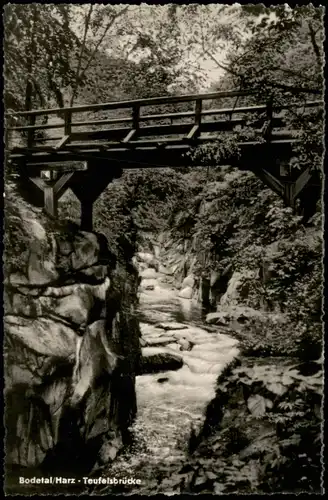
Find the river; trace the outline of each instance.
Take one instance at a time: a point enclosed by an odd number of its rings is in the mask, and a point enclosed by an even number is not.
[[[169,353],[181,356],[183,360],[183,366],[178,370],[138,376],[136,382],[138,413],[133,429],[136,440],[133,448],[117,457],[110,469],[104,475],[118,478],[127,477],[139,478],[142,484],[138,486],[111,490],[134,494],[148,494],[157,480],[158,471],[171,467],[182,462],[188,450],[188,441],[192,428],[197,432],[202,425],[207,404],[213,399],[218,376],[226,365],[238,354],[237,341],[218,329],[214,331],[204,324],[201,306],[192,300],[178,298],[178,291],[166,283],[161,275],[157,275],[154,290],[141,289],[139,300],[140,304],[140,317],[144,354]],[[103,494],[109,491],[107,486],[97,493]]]

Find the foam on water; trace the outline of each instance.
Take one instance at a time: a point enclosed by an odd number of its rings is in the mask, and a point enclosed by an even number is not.
[[[141,464],[152,464],[155,470],[158,463],[171,462],[182,457],[186,451],[191,428],[200,429],[204,419],[207,406],[214,396],[218,376],[227,364],[238,354],[237,341],[227,335],[218,333],[210,333],[199,327],[200,307],[195,305],[195,312],[193,316],[193,302],[177,298],[177,291],[157,286],[154,291],[140,293],[140,302],[142,315],[144,338],[164,335],[173,336],[177,339],[186,337],[194,344],[191,351],[178,351],[174,348],[164,346],[143,348],[143,353],[154,354],[166,352],[181,356],[184,362],[183,367],[177,371],[168,371],[160,373],[137,376],[136,383],[138,413],[134,428],[147,444],[147,451],[141,450],[117,460],[113,466],[115,470],[123,467],[131,472],[140,470]],[[150,323],[154,323],[154,316],[169,312],[165,321],[189,323],[186,329],[164,331],[146,323],[148,314]]]

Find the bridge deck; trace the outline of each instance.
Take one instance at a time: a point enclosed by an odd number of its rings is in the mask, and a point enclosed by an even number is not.
[[[91,204],[121,168],[183,166],[190,161],[185,154],[194,146],[222,139],[222,133],[227,137],[237,131],[252,128],[254,138],[240,141],[241,158],[238,163],[239,168],[249,167],[276,192],[291,204],[311,179],[310,175],[302,173],[299,179],[288,178],[277,171],[277,158],[287,161],[292,155],[292,147],[297,141],[297,130],[290,130],[285,119],[286,110],[292,109],[307,114],[310,109],[324,105],[322,100],[305,101],[291,95],[288,104],[276,105],[272,99],[258,104],[240,105],[240,99],[246,99],[250,102],[254,101],[254,93],[247,91],[227,91],[194,95],[172,96],[60,108],[31,110],[6,114],[6,156],[9,161],[19,166],[24,179],[42,192],[48,212],[55,213],[55,202],[69,186],[83,202]],[[87,196],[80,185],[94,185],[93,194]],[[58,172],[47,177],[41,178],[44,170]],[[95,175],[94,167],[101,168],[101,175]],[[263,160],[261,165],[254,159],[260,156]],[[320,90],[311,92],[320,96]]]
[[[319,100],[308,102],[301,107],[299,103],[290,103],[283,106],[273,106],[272,100],[255,106],[247,106],[217,107],[217,102],[226,99],[252,97],[252,93],[248,91],[226,91],[206,94],[164,97],[78,106],[67,108],[58,108],[20,112],[6,115],[8,123],[7,129],[8,155],[13,162],[23,159],[28,163],[32,162],[45,164],[58,161],[71,160],[78,155],[89,155],[99,151],[105,157],[111,158],[111,153],[119,153],[132,150],[175,149],[178,153],[198,144],[216,141],[220,132],[230,133],[251,126],[260,139],[269,127],[271,132],[270,140],[277,144],[287,141],[293,143],[295,132],[287,129],[283,116],[284,111],[290,108],[300,108],[304,111],[322,104]],[[159,113],[158,109],[164,106],[164,112]],[[188,109],[177,111],[181,106]],[[102,115],[101,119],[94,119],[98,115]],[[153,110],[155,106],[156,112],[148,112]]]

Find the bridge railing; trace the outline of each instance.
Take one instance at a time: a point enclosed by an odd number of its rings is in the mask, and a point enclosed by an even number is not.
[[[87,146],[92,147],[99,141],[109,141],[114,145],[133,145],[138,137],[146,138],[142,143],[147,146],[153,142],[159,142],[168,136],[177,135],[183,135],[184,140],[191,141],[199,137],[202,132],[207,133],[234,130],[235,127],[244,125],[249,115],[263,113],[263,120],[269,121],[272,127],[274,120],[273,114],[298,105],[294,103],[277,106],[270,99],[262,104],[256,105],[225,108],[212,107],[218,100],[251,96],[256,93],[248,91],[233,90],[220,92],[174,96],[155,97],[153,98],[111,102],[62,108],[40,109],[5,114],[6,126],[7,150],[15,146],[11,143],[10,136],[20,134],[20,145],[31,150],[60,150],[69,145],[73,147]],[[178,106],[184,103],[193,104],[193,110],[168,112],[160,113],[146,111],[150,108],[164,106]],[[90,113],[109,112],[119,112],[130,111],[129,116],[123,116],[101,119],[89,119]],[[322,101],[317,100],[305,103],[302,107],[309,108],[322,105]],[[61,135],[52,135],[55,130],[61,130]],[[314,94],[320,94],[320,91],[313,91]],[[21,145],[23,135],[25,144]],[[228,119],[220,120],[225,115]],[[54,147],[48,144],[55,142]],[[41,119],[41,123],[37,123],[37,119]],[[170,139],[173,143],[178,139]]]

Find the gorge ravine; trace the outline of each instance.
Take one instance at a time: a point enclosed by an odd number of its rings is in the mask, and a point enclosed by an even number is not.
[[[146,371],[152,371],[156,373],[146,373],[136,377],[136,387],[138,411],[133,428],[137,446],[133,450],[117,457],[110,468],[104,468],[104,476],[119,477],[133,477],[141,480],[141,485],[127,488],[129,493],[146,493],[155,480],[157,467],[183,460],[188,450],[188,444],[191,434],[198,435],[204,422],[207,404],[214,398],[217,378],[222,371],[239,353],[237,340],[222,332],[224,328],[203,325],[201,307],[195,300],[181,298],[177,289],[167,282],[167,275],[145,265],[144,261],[140,271],[139,306],[142,352]]]

